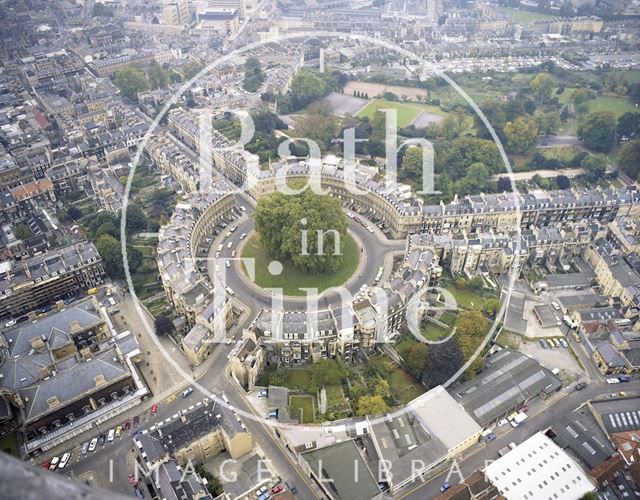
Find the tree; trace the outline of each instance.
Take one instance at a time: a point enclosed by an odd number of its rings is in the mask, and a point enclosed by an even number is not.
[[[533,93],[537,101],[543,104],[550,99],[555,85],[553,78],[547,73],[540,73],[534,76],[530,82],[530,86]]]
[[[326,83],[317,73],[304,69],[297,72],[292,81],[290,91],[295,103],[295,109],[299,109],[324,96],[328,93],[328,88]]]
[[[640,129],[640,112],[626,112],[618,118],[617,133],[620,138],[624,138],[631,139],[639,135]]]
[[[452,140],[468,133],[473,128],[474,120],[465,112],[459,110],[448,114],[448,116],[439,124],[440,135],[447,140]]]
[[[260,234],[261,242],[274,258],[290,259],[297,268],[313,273],[332,272],[339,268],[343,260],[344,240],[348,223],[346,216],[342,210],[340,200],[326,195],[319,195],[308,189],[298,195],[288,195],[278,192],[259,200],[254,217],[257,230]],[[309,235],[306,239],[307,247],[303,248],[303,235]]]
[[[405,349],[399,352],[403,359],[404,363],[403,365],[414,377],[419,378],[424,368],[427,351],[427,345],[421,342],[412,342],[407,344]]]
[[[571,94],[571,99],[573,103],[576,107],[596,98],[595,94],[592,90],[581,88],[573,91],[572,96]]]
[[[415,181],[422,179],[423,167],[423,148],[418,146],[411,146],[406,148],[402,157],[401,170],[402,177],[407,177]]]
[[[151,89],[163,88],[167,86],[169,82],[169,78],[168,73],[157,61],[153,60],[149,65],[146,70],[149,85]]]
[[[494,142],[492,141],[468,137],[460,137],[449,144],[446,148],[437,150],[435,157],[435,167],[437,173],[446,173],[451,180],[458,180],[467,175],[469,167],[475,163],[480,163],[486,167],[490,174],[499,173],[503,168],[503,163],[499,152]]]
[[[359,398],[356,403],[356,415],[360,416],[373,415],[379,415],[388,412],[388,406],[382,397],[378,395],[367,396],[366,395]]]
[[[505,127],[504,131],[508,149],[514,153],[524,153],[534,146],[536,142],[538,134],[538,128],[535,122],[529,118],[519,117],[513,122],[508,122]]]
[[[30,238],[33,234],[33,233],[29,227],[29,226],[24,223],[20,223],[16,225],[15,230],[15,235],[18,239],[23,240]]]
[[[340,384],[344,374],[342,369],[338,363],[332,359],[322,359],[313,363],[310,368],[312,385],[311,390],[315,392],[328,385],[336,385]]]
[[[137,101],[138,93],[149,89],[149,86],[146,74],[138,67],[134,65],[130,65],[115,73],[113,81],[115,86],[119,89],[122,95],[131,101]]]
[[[607,165],[607,158],[601,154],[597,154],[595,155],[591,155],[587,157],[582,161],[581,165],[585,172],[585,177],[587,181],[594,184],[604,177]]]
[[[428,346],[422,374],[422,383],[429,389],[444,383],[455,374],[458,369],[463,365],[463,355],[459,345],[456,339],[453,338],[442,344],[432,344]]]
[[[491,317],[495,317],[500,308],[500,302],[497,298],[491,297],[484,301],[482,308],[484,313]]]
[[[490,124],[499,136],[502,136],[503,129],[507,122],[507,116],[505,110],[505,106],[504,102],[492,98],[480,104],[480,108],[483,113]],[[491,136],[486,126],[478,114],[473,116],[476,121],[476,128],[480,137],[489,139]]]
[[[167,335],[174,331],[174,327],[173,322],[169,318],[165,316],[158,316],[154,322],[155,331],[157,335]]]
[[[243,82],[243,88],[249,92],[257,92],[264,80],[264,76],[261,69],[261,63],[256,57],[250,57],[245,63],[245,74]]]
[[[560,126],[560,114],[556,111],[537,111],[534,117],[537,126],[540,133],[546,136],[548,136],[556,134]]]
[[[511,191],[511,182],[509,178],[507,177],[499,177],[497,183],[497,190],[498,192],[502,192]]]
[[[379,379],[376,383],[374,390],[374,394],[383,398],[388,398],[391,396],[389,383],[384,379]]]
[[[147,217],[140,207],[136,203],[131,203],[127,205],[126,222],[126,227],[128,232],[133,233],[142,231],[147,228]]]
[[[484,281],[482,277],[480,276],[474,276],[469,282],[469,288],[474,291],[477,292],[481,291],[484,287]]]
[[[617,155],[616,160],[619,168],[628,176],[633,180],[637,180],[640,179],[640,139],[626,142],[621,148]]]
[[[202,70],[202,66],[196,62],[190,60],[181,70],[185,80],[190,80]]]
[[[206,479],[207,483],[207,489],[214,499],[215,498],[223,494],[224,490],[222,484],[218,478],[208,471],[201,465],[197,465],[195,468],[196,473],[202,478]]]
[[[557,185],[559,189],[569,189],[571,184],[570,180],[567,176],[563,175],[559,175],[555,180]]]
[[[338,126],[329,106],[327,102],[319,102],[311,105],[303,116],[297,119],[295,128],[298,136],[313,140],[317,143],[323,152],[330,147],[333,140],[337,138]]]
[[[616,142],[616,131],[617,125],[615,115],[609,111],[594,111],[587,115],[578,128],[578,134],[582,139],[585,145],[589,148],[599,152],[608,153],[614,146]]]
[[[68,215],[71,219],[76,220],[80,219],[82,217],[82,213],[81,210],[74,206],[69,206],[66,210]]]

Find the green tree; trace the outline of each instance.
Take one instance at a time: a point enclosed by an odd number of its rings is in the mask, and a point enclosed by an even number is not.
[[[148,222],[147,217],[140,207],[136,203],[131,203],[127,205],[126,222],[126,227],[128,232],[133,233],[142,231],[146,230]]]
[[[378,395],[367,396],[366,395],[359,398],[356,403],[356,415],[360,416],[373,415],[378,415],[388,412],[388,406],[382,397]]]
[[[500,137],[507,122],[507,116],[505,110],[505,103],[494,98],[491,98],[480,104],[480,108],[490,124]],[[479,136],[489,139],[491,136],[486,126],[478,114],[473,116],[476,121],[476,129],[478,130]]]
[[[82,217],[82,213],[81,210],[74,206],[69,206],[67,209],[67,213],[70,218],[74,220],[78,220]]]
[[[451,140],[464,135],[469,135],[473,129],[474,121],[470,115],[463,111],[458,110],[448,114],[446,118],[439,124],[439,134],[447,140]]]
[[[615,115],[609,111],[594,111],[587,115],[578,128],[578,133],[587,147],[599,152],[608,153],[616,145],[616,131],[617,125]]]
[[[295,102],[296,110],[306,106],[312,102],[326,95],[329,91],[327,84],[319,75],[309,70],[304,69],[297,72],[293,78],[290,89],[291,94]]]
[[[424,363],[424,369],[422,373],[422,383],[429,389],[435,387],[444,383],[454,375],[458,369],[462,366],[464,361],[462,352],[456,338],[453,338],[442,344],[432,344],[428,346]]]
[[[295,128],[298,136],[313,140],[317,143],[323,152],[330,148],[332,141],[337,138],[338,130],[338,126],[329,106],[327,102],[317,102],[308,107],[308,112],[296,120],[296,124]]]
[[[312,385],[311,390],[315,392],[328,385],[336,385],[340,384],[344,375],[344,372],[336,360],[332,359],[322,359],[313,363],[310,368]]]
[[[154,322],[155,331],[157,335],[168,335],[174,330],[174,326],[172,321],[168,317],[164,316],[158,316]]]
[[[256,226],[263,244],[273,257],[283,259],[290,259],[296,267],[312,273],[332,272],[339,268],[343,259],[342,255],[348,222],[341,207],[340,200],[326,195],[319,195],[308,189],[298,195],[288,195],[278,192],[259,200],[254,217]],[[303,248],[303,235],[307,235],[307,248]]]
[[[403,359],[404,363],[403,365],[414,377],[419,378],[424,368],[427,350],[427,345],[421,342],[412,342],[407,344],[405,349],[399,352]]]
[[[15,235],[18,239],[23,240],[30,238],[33,234],[29,226],[24,223],[20,223],[16,225],[15,230]]]
[[[390,387],[388,381],[384,379],[379,379],[376,383],[374,390],[374,394],[383,398],[388,398],[391,396]]]
[[[558,132],[560,125],[560,114],[556,111],[537,111],[534,116],[535,121],[537,126],[540,133],[546,136],[554,135]]]
[[[153,60],[146,69],[147,78],[151,89],[163,88],[167,86],[169,82],[169,78],[168,73],[157,61]]]
[[[607,165],[607,158],[601,154],[587,156],[580,164],[585,171],[585,177],[587,181],[594,184],[604,177]]]
[[[628,176],[633,180],[637,180],[640,179],[640,139],[626,142],[621,148],[617,155],[616,160],[619,168]]]
[[[202,67],[200,64],[194,61],[189,61],[181,70],[182,74],[184,75],[184,79],[188,81],[201,71]]]
[[[640,129],[640,112],[626,112],[618,118],[617,131],[618,136],[622,138],[632,139],[639,135]]]
[[[480,139],[469,137],[460,137],[452,142],[445,148],[437,149],[435,156],[435,164],[436,172],[440,174],[446,173],[450,180],[458,180],[467,175],[469,167],[475,163],[480,163],[486,167],[490,174],[499,173],[503,168],[503,162],[497,147],[493,141]]]
[[[496,298],[491,297],[484,301],[482,308],[484,313],[491,317],[495,317],[500,308],[500,301]]]
[[[132,101],[137,101],[138,93],[149,89],[149,86],[146,74],[140,68],[135,65],[130,65],[115,73],[113,80],[115,85],[120,91],[123,96]]]
[[[264,76],[261,69],[261,63],[256,57],[250,57],[245,63],[245,74],[243,84],[244,89],[250,92],[257,92],[264,80]]]
[[[505,127],[504,132],[507,144],[507,148],[514,153],[525,153],[535,145],[538,134],[538,128],[535,122],[529,118],[519,117],[513,122],[508,122]]]
[[[579,106],[587,102],[596,98],[595,93],[589,89],[581,88],[573,91],[571,95],[571,99],[574,106]]]
[[[537,101],[543,104],[549,100],[552,94],[553,90],[555,86],[554,79],[547,73],[540,73],[534,76],[530,82],[530,87]]]

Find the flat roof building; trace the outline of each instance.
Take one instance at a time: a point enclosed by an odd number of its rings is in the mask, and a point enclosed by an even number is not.
[[[587,493],[595,491],[595,487],[574,459],[543,433],[537,433],[516,447],[504,456],[487,466],[484,472],[488,479],[506,499],[529,500],[535,499],[572,500],[580,498]]]

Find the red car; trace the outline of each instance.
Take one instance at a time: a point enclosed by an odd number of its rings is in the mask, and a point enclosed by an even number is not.
[[[124,424],[123,428],[125,429],[123,430],[129,430],[131,428],[131,424],[130,420],[127,420]]]
[[[273,494],[276,494],[284,490],[283,486],[281,484],[277,484],[277,485],[273,487],[271,491],[272,491]]]
[[[133,474],[129,474],[128,476],[128,480],[129,484],[133,487],[137,486],[138,482]]]
[[[151,408],[151,414],[154,415],[156,414],[158,409],[158,405],[157,404],[153,404]]]
[[[47,461],[41,464],[41,467],[45,469],[49,469],[50,463],[51,465],[51,460],[47,460]]]

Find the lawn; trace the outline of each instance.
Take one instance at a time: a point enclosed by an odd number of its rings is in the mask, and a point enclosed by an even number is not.
[[[609,95],[601,95],[603,96],[598,96],[594,99],[587,101],[587,104],[589,112],[604,110],[612,111],[617,117],[629,111],[634,112],[638,110],[630,100],[626,98]],[[563,93],[559,97],[559,102],[563,104],[567,104],[571,103],[571,97],[575,88],[566,88]]]
[[[290,414],[294,417],[299,418],[300,423],[314,423],[315,419],[313,397],[305,395],[291,395],[289,403]]]
[[[341,385],[330,385],[325,387],[327,399],[327,408],[329,409],[333,408],[340,407],[345,404],[345,400]]]
[[[425,392],[425,388],[413,378],[413,376],[401,368],[398,368],[390,374],[387,380],[389,384],[392,396],[401,404],[405,404],[411,401]]]
[[[481,294],[470,289],[458,288],[451,283],[449,283],[443,288],[452,294],[458,306],[467,309],[480,308],[483,302],[483,298]]]
[[[444,328],[434,323],[430,322],[426,322],[426,324],[420,328],[422,335],[428,340],[432,341],[436,341],[446,337],[450,333],[449,329]]]
[[[287,388],[295,390],[308,390],[311,383],[311,373],[307,370],[287,370]]]
[[[0,451],[7,453],[17,458],[20,458],[20,454],[18,450],[17,442],[15,434],[8,434],[0,438]]]
[[[397,109],[397,126],[401,128],[408,125],[423,111],[441,116],[445,116],[447,114],[438,107],[425,104],[389,101],[382,99],[374,99],[364,108],[357,115],[367,117],[371,120],[379,109]]]
[[[242,258],[255,258],[255,284],[263,288],[282,288],[285,295],[298,296],[303,296],[307,293],[299,288],[317,288],[319,293],[331,287],[343,285],[353,274],[357,268],[360,256],[360,252],[354,239],[348,234],[344,241],[343,264],[338,270],[332,273],[320,274],[311,274],[296,268],[290,260],[282,262],[283,269],[279,275],[272,275],[268,269],[269,264],[274,260],[260,242],[259,236],[255,235],[248,240],[242,251]],[[246,263],[243,264],[246,272]]]
[[[537,20],[546,20],[553,19],[555,16],[548,14],[541,13],[522,10],[504,7],[498,7],[495,9],[511,17],[514,22],[522,24],[530,24]]]

